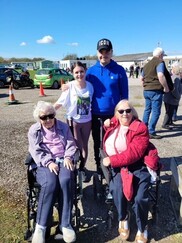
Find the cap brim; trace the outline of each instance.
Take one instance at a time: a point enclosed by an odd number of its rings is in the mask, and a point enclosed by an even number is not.
[[[103,46],[101,48],[100,46],[97,50],[99,51],[104,50],[110,51],[112,49],[107,46]]]

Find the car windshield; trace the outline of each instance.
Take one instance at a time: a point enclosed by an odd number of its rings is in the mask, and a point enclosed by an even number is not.
[[[36,74],[39,75],[47,75],[51,73],[51,71],[49,70],[38,70]]]

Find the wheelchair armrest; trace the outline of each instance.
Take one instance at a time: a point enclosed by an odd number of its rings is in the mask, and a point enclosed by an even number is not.
[[[30,153],[29,152],[25,160],[25,165],[29,166],[30,165],[35,164],[35,163]]]
[[[101,159],[108,157],[108,156],[104,150],[100,148],[100,155]]]
[[[74,155],[74,159],[73,159],[75,166],[77,164],[80,159],[80,151],[81,150],[77,149]]]
[[[108,156],[104,150],[100,148],[100,154],[101,160],[100,165],[101,163],[101,169],[103,173],[105,179],[108,185],[109,185],[111,178],[111,172],[110,167],[107,167],[103,165],[103,160],[105,157],[109,157]]]

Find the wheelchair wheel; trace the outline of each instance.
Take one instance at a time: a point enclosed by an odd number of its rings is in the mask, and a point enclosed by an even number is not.
[[[113,213],[114,212],[110,211],[108,212],[107,223],[107,228],[110,230],[112,228],[113,218],[114,218]]]
[[[82,175],[81,171],[78,170],[78,176],[77,189],[78,195],[77,195],[79,198],[80,200],[83,196],[83,186]]]
[[[75,228],[78,233],[80,226],[80,209],[77,207],[75,211],[74,222]]]
[[[101,179],[100,179],[98,174],[96,173],[94,173],[93,178],[93,189],[94,199],[99,200],[102,198],[102,184]]]
[[[33,234],[31,230],[29,229],[25,232],[24,236],[24,240],[30,242],[32,241],[32,236]]]
[[[157,181],[156,184],[152,184],[149,189],[149,212],[151,216],[152,221],[156,224],[158,220],[158,201],[159,197],[158,192],[159,194],[158,189],[160,181]]]

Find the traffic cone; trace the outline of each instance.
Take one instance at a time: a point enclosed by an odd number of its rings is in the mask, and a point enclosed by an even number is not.
[[[40,91],[39,96],[42,96],[40,97],[45,96],[46,96],[44,92],[43,86],[41,81],[40,83]]]
[[[9,99],[8,104],[15,104],[19,103],[18,100],[15,99],[13,88],[13,87],[12,83],[10,86],[9,84]]]

